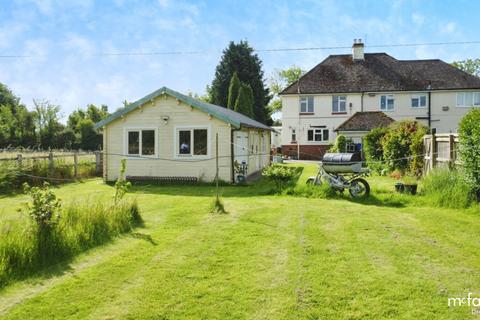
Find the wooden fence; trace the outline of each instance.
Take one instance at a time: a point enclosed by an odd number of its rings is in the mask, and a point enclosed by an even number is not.
[[[73,165],[74,177],[78,177],[79,158],[83,157],[94,156],[95,167],[96,174],[101,176],[103,169],[103,159],[101,151],[89,152],[60,152],[56,153],[52,151],[49,152],[25,154],[19,153],[14,157],[11,156],[7,157],[2,157],[0,152],[0,162],[9,161],[15,161],[20,168],[26,161],[36,161],[41,160],[48,161],[48,166],[50,171],[54,170],[55,163],[55,159],[65,159],[66,161],[70,160]]]
[[[448,133],[444,134],[424,135],[424,173],[427,173],[437,167],[452,167],[460,164],[458,156],[458,144],[459,146],[458,134],[454,133]]]

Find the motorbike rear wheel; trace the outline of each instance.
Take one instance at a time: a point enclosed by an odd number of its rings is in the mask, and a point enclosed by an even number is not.
[[[352,180],[350,184],[349,191],[352,197],[357,198],[365,198],[369,196],[370,192],[370,187],[367,181],[361,178],[357,178],[353,180]]]

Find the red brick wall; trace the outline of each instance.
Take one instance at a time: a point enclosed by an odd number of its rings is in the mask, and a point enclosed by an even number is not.
[[[323,155],[330,147],[330,145],[300,145],[300,160],[322,160]],[[297,154],[297,145],[291,144],[293,145],[282,145],[282,154],[288,156],[296,158]]]

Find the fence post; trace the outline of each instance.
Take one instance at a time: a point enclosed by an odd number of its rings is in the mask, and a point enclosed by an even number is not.
[[[455,142],[455,138],[454,134],[450,134],[449,137],[449,162],[450,168],[453,168],[455,164],[456,160]]]
[[[101,171],[101,164],[102,166],[101,159],[101,155],[100,151],[95,151],[95,160],[96,164],[95,169],[97,176]]]
[[[22,154],[17,154],[17,163],[19,168],[23,167],[22,166]]]
[[[77,178],[78,176],[78,153],[76,150],[73,155],[74,159],[74,178]]]
[[[431,138],[430,155],[431,169],[433,169],[436,167],[437,153],[435,152],[436,148],[436,137],[434,133],[433,135],[432,133]]]
[[[49,166],[49,172],[52,176],[54,172],[54,158],[53,153],[54,152],[50,151],[48,156]]]

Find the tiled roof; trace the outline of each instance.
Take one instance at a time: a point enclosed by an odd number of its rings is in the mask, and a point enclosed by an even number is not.
[[[229,109],[219,106],[201,101],[182,94],[166,87],[163,87],[158,90],[130,104],[124,108],[119,110],[103,120],[95,124],[96,129],[103,127],[121,116],[126,114],[149,101],[165,94],[169,95],[189,105],[213,116],[214,117],[231,124],[238,129],[243,126],[263,129],[268,130],[272,130],[274,129],[244,115]]]
[[[357,112],[344,122],[337,127],[334,131],[369,131],[375,128],[380,127],[386,127],[391,124],[394,120],[381,111],[373,111],[369,112]]]
[[[480,78],[471,75],[441,60],[398,60],[384,53],[367,53],[364,60],[352,60],[352,55],[331,55],[304,75],[299,80],[283,90],[281,94],[345,93],[354,92],[411,91],[425,91],[430,84],[431,90],[472,89],[480,89]]]

